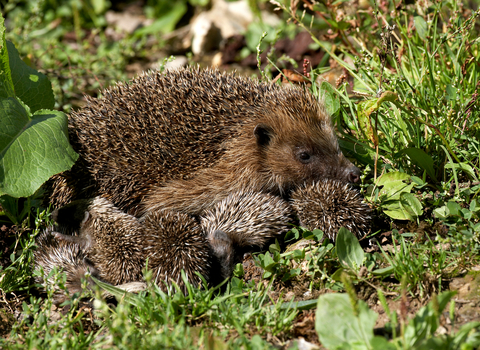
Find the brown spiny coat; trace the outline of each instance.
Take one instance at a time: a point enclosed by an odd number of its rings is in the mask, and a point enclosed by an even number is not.
[[[103,98],[87,98],[87,106],[70,115],[69,132],[74,148],[80,155],[80,159],[71,171],[57,176],[53,180],[51,199],[55,206],[60,206],[78,198],[90,198],[100,194],[110,200],[121,209],[137,216],[156,210],[170,210],[196,215],[203,213],[231,193],[241,191],[263,192],[287,198],[292,190],[303,184],[326,178],[339,179],[345,181],[358,181],[359,171],[341,153],[332,124],[321,103],[305,89],[287,86],[283,87],[209,70],[182,69],[165,73],[155,72],[145,73],[128,84],[120,84],[103,92]]]

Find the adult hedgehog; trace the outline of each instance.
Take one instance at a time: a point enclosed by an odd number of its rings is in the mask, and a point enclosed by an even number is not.
[[[72,170],[56,176],[53,180],[51,200],[57,207],[79,198],[91,198],[99,194],[108,199],[121,209],[137,216],[157,210],[169,210],[195,215],[200,215],[233,192],[245,191],[267,193],[287,198],[291,191],[304,184],[328,178],[357,183],[360,171],[346,159],[340,150],[332,124],[322,104],[306,90],[290,86],[282,87],[215,71],[189,68],[163,73],[157,71],[145,73],[128,84],[120,84],[104,91],[102,99],[87,97],[87,105],[70,116],[69,129],[71,141],[80,158]]]

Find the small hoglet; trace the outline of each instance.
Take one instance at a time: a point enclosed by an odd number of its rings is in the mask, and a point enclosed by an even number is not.
[[[185,214],[166,211],[155,211],[138,219],[121,211],[106,199],[99,197],[92,200],[79,200],[54,211],[52,215],[57,224],[55,229],[47,229],[37,240],[38,249],[35,254],[36,267],[42,267],[46,275],[55,267],[63,269],[67,275],[67,288],[71,294],[81,289],[81,280],[87,270],[95,277],[110,284],[117,285],[144,280],[142,274],[147,264],[159,286],[166,291],[174,281],[186,293],[186,289],[181,276],[181,270],[185,271],[187,279],[194,285],[199,286],[201,281],[196,272],[204,276],[212,286],[231,276],[235,263],[240,261],[244,251],[264,248],[272,238],[279,238],[292,227],[292,221],[310,229],[320,228],[333,240],[339,228],[345,226],[359,237],[367,234],[371,211],[367,204],[363,203],[358,192],[346,184],[331,179],[300,188],[294,192],[290,203],[272,195],[248,192],[234,192],[197,220]],[[56,298],[59,302],[63,300],[64,295],[57,291]]]
[[[311,230],[316,229],[321,229],[330,239],[335,240],[338,231],[341,227],[345,227],[353,233],[359,238],[363,237],[369,232],[372,212],[370,206],[363,201],[363,197],[347,183],[334,180],[324,180],[298,188],[291,196],[291,205],[299,220],[300,225]]]

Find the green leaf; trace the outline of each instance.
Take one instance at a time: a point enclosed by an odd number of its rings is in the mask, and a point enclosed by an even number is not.
[[[334,89],[331,84],[325,81],[323,81],[320,85],[320,96],[323,96],[325,106],[329,115],[334,116],[340,108],[340,102],[339,97]]]
[[[394,92],[386,91],[378,98],[365,101],[359,103],[357,107],[357,119],[360,127],[362,131],[365,135],[374,145],[378,144],[378,136],[370,118],[371,114],[378,110],[383,102],[393,102],[398,99],[398,95]]]
[[[312,232],[312,233],[315,237],[317,241],[321,242],[324,236],[324,232],[322,230],[318,229],[314,229]]]
[[[385,196],[384,200],[387,201],[396,200],[400,200],[400,197],[402,193],[409,193],[413,187],[414,185],[413,183],[409,184],[404,184],[406,183],[399,181],[395,181],[397,182],[393,182],[387,183],[385,184],[380,192],[380,195]]]
[[[480,322],[471,322],[461,326],[457,333],[455,335],[453,342],[457,347],[457,348],[461,349],[460,345],[465,344],[466,344],[470,334],[472,330],[476,328],[480,328]],[[470,345],[472,350],[476,344],[477,345],[476,343],[475,343]],[[475,338],[477,337],[472,337]]]
[[[364,258],[364,252],[359,243],[358,239],[346,228],[342,227],[339,231],[336,240],[336,247],[337,255],[341,263],[345,264],[354,270],[358,272],[359,267],[362,266]]]
[[[412,194],[408,191],[402,192],[397,196],[395,196],[396,200],[386,202],[382,206],[384,213],[394,219],[399,220],[414,220],[415,218],[423,213],[423,208],[419,200]],[[408,188],[412,188],[409,185]]]
[[[322,345],[329,349],[336,349],[340,348],[345,349],[371,349],[374,338],[373,334],[373,330],[378,315],[373,311],[369,309],[365,302],[359,299],[354,308],[347,294],[326,294],[321,296],[318,300],[316,315],[315,328],[319,336]]]
[[[264,269],[267,270],[276,264],[276,263],[271,256],[269,252],[266,252],[264,258]]]
[[[413,194],[409,193],[401,193],[400,198],[400,202],[406,212],[414,218],[420,216],[423,212],[423,207],[420,202]]]
[[[478,179],[473,168],[468,164],[464,162],[460,163],[449,163],[445,165],[446,170],[447,169],[451,169],[460,170],[466,173],[472,180],[477,181],[478,181]]]
[[[434,169],[434,163],[432,157],[428,155],[425,151],[417,148],[408,148],[398,153],[399,154],[407,154],[410,159],[412,163],[425,170],[430,177],[435,181],[437,181]]]
[[[447,84],[446,89],[446,96],[448,101],[455,101],[457,96],[457,94],[456,90],[451,84]]]
[[[8,53],[12,79],[16,96],[29,106],[32,113],[41,109],[50,109],[54,107],[55,100],[51,84],[47,77],[43,74],[30,67],[21,60],[15,47],[11,42],[7,42]]]
[[[0,36],[1,40],[0,45],[0,98],[14,97],[14,91],[8,55],[8,51],[6,49],[5,33],[4,20],[2,15],[0,12]]]
[[[173,3],[173,7],[169,8],[167,12],[162,13],[162,16],[155,21],[150,25],[141,28],[135,31],[134,34],[136,37],[141,36],[149,34],[162,33],[168,33],[174,30],[176,25],[183,16],[187,11],[187,7],[186,3],[178,1],[180,2]]]
[[[70,169],[78,157],[69,144],[68,140],[67,119],[65,114],[57,111],[39,110],[31,117],[27,107],[17,99],[11,97],[0,101],[0,195],[7,194],[13,197],[26,197],[32,195],[49,177],[60,172]]]
[[[447,206],[448,210],[450,215],[455,216],[459,216],[461,208],[459,204],[453,201],[449,201],[446,206]]]
[[[447,208],[447,206],[443,206],[434,210],[433,212],[436,218],[445,219],[448,215],[449,217],[449,212]]]
[[[457,292],[455,291],[449,291],[439,294],[438,296],[434,295],[431,301],[417,312],[414,318],[410,320],[404,332],[404,348],[409,349],[414,349],[424,341],[432,337],[439,326],[439,319],[446,306]]]
[[[407,180],[411,177],[407,174],[402,172],[390,172],[382,175],[377,181],[376,185],[379,186],[383,186],[390,182]]]
[[[415,15],[414,20],[415,27],[419,36],[422,40],[426,40],[427,32],[428,30],[427,23],[422,16],[416,16]]]
[[[280,309],[289,309],[306,310],[311,309],[317,306],[318,302],[318,299],[314,299],[310,300],[294,302],[285,302],[281,304]],[[269,306],[272,309],[274,309],[278,306],[274,305]]]
[[[377,99],[365,101],[359,103],[357,107],[357,118],[359,126],[361,130],[368,139],[375,145],[378,141],[378,137],[376,133],[373,128],[370,118],[370,114],[375,111],[374,106],[376,105]]]
[[[371,272],[373,275],[380,276],[387,276],[393,273],[395,269],[393,266],[389,266],[384,268],[374,270]]]

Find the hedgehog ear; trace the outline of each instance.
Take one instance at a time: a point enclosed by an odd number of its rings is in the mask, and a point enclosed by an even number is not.
[[[271,127],[265,124],[257,124],[254,130],[254,134],[256,138],[257,142],[257,144],[261,146],[265,146],[269,144],[271,139],[273,135],[273,131]]]

